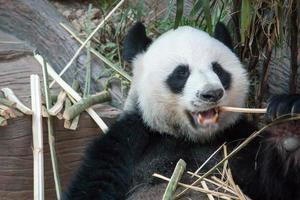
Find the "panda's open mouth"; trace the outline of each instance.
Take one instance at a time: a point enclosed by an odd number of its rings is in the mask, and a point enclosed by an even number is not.
[[[191,112],[192,117],[195,124],[202,125],[202,126],[205,125],[214,124],[218,123],[219,117],[219,108],[217,107],[204,111],[195,112]]]

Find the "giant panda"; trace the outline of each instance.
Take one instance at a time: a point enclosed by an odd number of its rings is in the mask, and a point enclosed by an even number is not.
[[[81,164],[71,181],[67,190],[64,194],[64,199],[80,200],[87,199],[92,200],[143,199],[161,199],[165,188],[164,183],[152,177],[152,173],[158,173],[170,177],[177,162],[180,158],[186,161],[188,171],[194,171],[225,141],[231,150],[258,128],[238,113],[220,111],[220,106],[244,107],[247,96],[249,83],[246,71],[233,51],[232,38],[223,23],[217,23],[213,37],[203,31],[191,27],[185,26],[166,32],[155,40],[150,39],[146,34],[144,25],[139,21],[129,31],[125,38],[124,45],[124,59],[131,63],[133,67],[133,80],[124,109],[124,112],[103,137],[96,138],[89,146],[86,151]],[[300,126],[298,121],[292,121],[278,126],[274,129],[264,133],[257,137],[229,161],[234,180],[252,200],[300,200]],[[266,117],[271,121],[282,115],[300,113],[300,95],[277,95],[272,98],[268,104]],[[198,192],[196,197],[188,195],[181,199],[201,199]],[[208,168],[214,165],[218,158],[214,158],[207,164]]]

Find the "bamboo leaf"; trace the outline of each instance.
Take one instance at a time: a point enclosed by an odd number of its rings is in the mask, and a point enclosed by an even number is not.
[[[176,9],[176,14],[174,28],[175,30],[179,25],[183,15],[184,4],[184,0],[177,0]]]
[[[137,10],[137,20],[140,21],[141,21],[143,14],[144,6],[144,2],[145,4],[144,0],[140,0],[138,1]]]
[[[240,30],[241,38],[241,42],[244,43],[247,32],[249,26],[251,21],[250,6],[250,0],[242,0],[241,13],[241,22],[240,20],[241,26],[240,24],[241,32]]]
[[[198,0],[198,2],[197,0],[193,7],[191,11],[190,12],[190,17],[194,17],[201,9],[203,7],[203,3],[202,0]]]
[[[206,22],[207,27],[207,31],[211,36],[212,32],[212,21],[211,16],[210,5],[210,1],[208,0],[203,0],[203,6],[204,14]]]
[[[175,0],[169,0],[168,5],[164,19],[164,21],[168,20],[170,18],[172,11],[172,7],[173,9]]]

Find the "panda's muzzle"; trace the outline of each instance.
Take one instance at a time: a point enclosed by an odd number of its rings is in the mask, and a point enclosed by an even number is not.
[[[202,126],[205,125],[214,124],[218,123],[219,117],[219,109],[220,108],[216,107],[205,111],[194,112],[191,112],[192,117],[195,124]]]

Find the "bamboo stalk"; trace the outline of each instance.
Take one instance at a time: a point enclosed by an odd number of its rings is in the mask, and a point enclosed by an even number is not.
[[[235,190],[234,192],[235,188],[233,188],[233,186],[216,177],[217,176],[212,176],[211,179],[216,182],[216,183],[221,185],[223,189],[234,194],[236,194],[236,193]],[[228,180],[225,181],[229,182]]]
[[[53,69],[48,63],[46,64],[49,75],[54,79],[55,79],[58,84],[73,98],[77,101],[79,101],[82,99],[79,94],[68,85]],[[97,124],[103,132],[104,133],[106,133],[108,129],[107,125],[104,122],[99,116],[92,108],[91,108],[86,109],[86,110],[92,118]],[[42,65],[43,65],[43,60],[41,56],[36,54],[34,56],[37,61]]]
[[[67,95],[65,91],[61,91],[58,96],[57,99],[57,100],[53,107],[48,110],[48,112],[51,116],[55,116],[62,110],[64,103],[65,100]]]
[[[16,96],[13,91],[9,88],[3,88],[1,89],[7,99],[15,103],[16,103],[16,108],[21,111],[21,112],[25,114],[30,115],[32,114],[32,111],[21,102]]]
[[[176,190],[177,185],[182,176],[184,171],[186,167],[186,164],[184,160],[180,159],[177,163],[173,173],[169,182],[166,189],[164,194],[162,200],[172,200],[173,198],[173,196]]]
[[[196,170],[192,176],[193,178],[194,175],[199,173],[199,172],[211,159],[213,157],[220,151],[225,144],[224,142],[224,144],[220,146],[217,150],[212,153],[214,154],[212,154],[207,158],[205,162],[203,162],[203,164]]]
[[[0,116],[0,126],[6,126],[7,124],[7,120],[4,118]]]
[[[72,120],[66,120],[65,118],[64,124],[64,128],[72,130],[76,130],[77,127],[79,122],[79,118],[80,114],[77,116]],[[65,110],[66,110],[70,107],[72,106],[72,102],[69,96],[69,94],[67,98],[66,97],[65,106]],[[74,80],[73,79],[72,87],[77,93],[78,91],[80,86],[79,85],[78,81]],[[73,102],[76,103],[76,102],[77,101]]]
[[[81,114],[77,115],[73,120],[66,120],[65,118],[64,127],[64,128],[72,130],[76,130],[78,126],[80,115]],[[73,98],[70,97],[66,99],[69,100],[71,102],[76,103],[76,102]],[[70,106],[66,107],[64,108],[70,108],[68,107]]]
[[[97,103],[102,103],[107,101],[110,100],[110,96],[108,92],[106,91],[101,92],[101,93],[84,98],[77,102],[77,103],[66,109],[63,115],[63,118],[69,120],[73,119],[74,118],[82,112],[93,105]]]
[[[43,152],[43,137],[42,120],[41,97],[40,84],[39,77],[36,75],[32,75],[30,76],[31,88],[31,93],[32,115],[32,124],[33,142],[33,146],[34,178],[34,200],[43,200],[44,198],[44,168],[43,161],[44,163]]]
[[[224,182],[219,179],[217,179],[221,181],[214,180],[214,177],[217,178],[214,176],[212,176],[211,179],[205,178],[203,178],[203,180],[223,189],[228,192],[229,192],[234,195],[235,195],[235,193],[229,185],[228,185]],[[191,175],[193,175],[197,177],[197,178],[201,178],[201,176],[200,176],[196,174],[196,175],[192,172],[188,171],[187,173]]]
[[[111,68],[119,74],[126,79],[131,82],[132,78],[123,70],[119,67],[115,66],[115,64],[114,64],[104,56],[94,49],[95,48],[90,47],[90,51],[97,57],[101,60]],[[70,33],[72,37],[76,39],[80,44],[83,44],[83,41],[78,37],[77,36],[72,30],[62,23],[59,24],[66,30],[66,31]]]
[[[179,182],[178,181],[178,185],[183,187],[187,189],[191,189],[192,190],[197,191],[208,194],[208,193],[220,198],[228,200],[229,199],[237,199],[237,200],[239,199],[235,196],[230,195],[223,193],[210,190],[207,190],[199,187],[186,184]],[[170,181],[170,178],[168,178],[159,174],[154,173],[152,176],[159,178],[166,181]]]
[[[48,139],[50,150],[51,160],[53,173],[57,200],[60,200],[62,192],[61,187],[59,174],[57,161],[55,145],[55,140],[53,126],[53,117],[49,116],[47,119],[48,129]],[[46,107],[48,109],[50,109],[52,102],[51,95],[49,89],[48,74],[45,60],[43,58],[42,72],[43,70],[43,78],[45,95]]]
[[[247,113],[266,113],[267,111],[267,109],[265,108],[240,108],[236,107],[222,106],[221,108],[220,106],[220,111],[223,112],[232,112]]]
[[[209,189],[205,181],[201,181],[201,184],[204,189],[209,190]],[[215,200],[213,196],[214,195],[208,194],[207,195],[209,200]]]
[[[227,168],[228,164],[228,160],[224,162],[223,167],[221,180],[224,180]],[[225,144],[223,148],[224,157],[227,157],[228,154],[227,147]]]
[[[121,0],[108,14],[99,24],[92,32],[87,38],[76,52],[74,55],[64,68],[59,74],[59,77],[64,74],[64,73],[71,65],[76,58],[77,58],[81,51],[86,45],[95,34],[104,24],[118,8],[123,4],[125,0]],[[51,82],[50,87],[51,88],[53,86],[56,80],[55,79]]]
[[[84,88],[83,97],[84,98],[88,97],[90,94],[91,75],[91,55],[90,48],[91,44],[90,41],[89,41],[86,46],[87,51],[87,55],[85,65],[86,71],[85,84]]]

